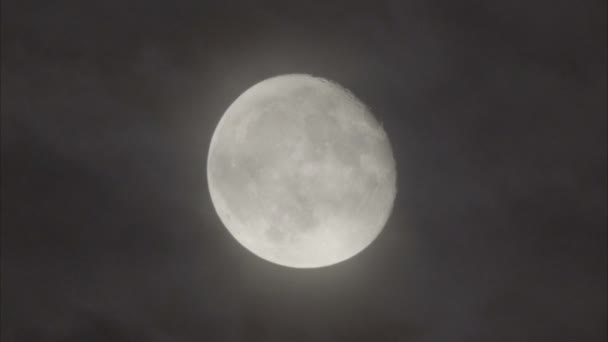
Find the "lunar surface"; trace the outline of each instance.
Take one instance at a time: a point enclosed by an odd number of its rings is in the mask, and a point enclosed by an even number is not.
[[[221,220],[235,239],[247,249],[263,259],[281,265],[298,268],[312,268],[332,265],[352,257],[367,247],[381,232],[391,212],[396,192],[396,167],[389,141],[384,130],[364,104],[342,87],[325,79],[299,74],[290,74],[267,79],[251,87],[235,100],[222,117],[213,135],[208,156],[207,171],[209,189],[213,204]]]

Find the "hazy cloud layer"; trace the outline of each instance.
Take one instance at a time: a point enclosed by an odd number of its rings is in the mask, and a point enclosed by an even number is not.
[[[606,339],[606,5],[604,1],[337,1],[288,4],[284,1],[138,1],[2,1],[1,97],[2,125],[2,341],[14,341],[464,341],[601,341]],[[206,151],[215,125],[228,105],[245,89],[264,78],[294,71],[329,78],[351,90],[377,114],[391,140],[400,175],[395,210],[383,234],[363,253],[336,267],[304,271],[281,268],[254,257],[232,240],[213,211],[205,182]]]

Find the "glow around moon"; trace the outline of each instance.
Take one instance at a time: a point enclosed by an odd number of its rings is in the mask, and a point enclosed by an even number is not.
[[[290,74],[267,79],[251,87],[235,100],[222,117],[212,137],[207,164],[208,185],[213,204],[222,222],[237,241],[250,251],[268,261],[289,267],[308,268],[328,266],[350,258],[366,248],[381,232],[391,212],[396,192],[396,167],[387,135],[365,105],[342,87],[325,79],[299,74]]]

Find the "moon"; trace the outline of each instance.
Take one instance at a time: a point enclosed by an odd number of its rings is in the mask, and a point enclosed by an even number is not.
[[[230,233],[242,246],[263,259],[280,265],[297,268],[314,268],[332,265],[353,257],[371,244],[383,229],[392,210],[396,191],[396,167],[391,147],[386,133],[367,107],[346,89],[326,79],[303,74],[289,74],[266,79],[254,85],[239,96],[229,107],[219,121],[211,140],[207,162],[207,179],[212,202],[220,219]]]

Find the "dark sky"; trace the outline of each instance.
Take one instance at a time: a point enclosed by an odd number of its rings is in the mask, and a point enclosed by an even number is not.
[[[168,1],[132,0],[66,1],[2,0],[1,17],[1,224],[1,338],[3,342],[150,341],[335,342],[384,341],[425,342],[602,341],[606,340],[606,184],[606,1],[500,0],[285,1],[281,0]],[[331,79],[346,87],[372,108],[389,135],[398,165],[399,185],[394,211],[383,233],[369,248],[348,261],[325,269],[298,270],[271,264],[246,251],[224,229],[211,204],[206,183],[206,154],[214,127],[229,104],[247,88],[265,78],[285,73],[307,73]]]

